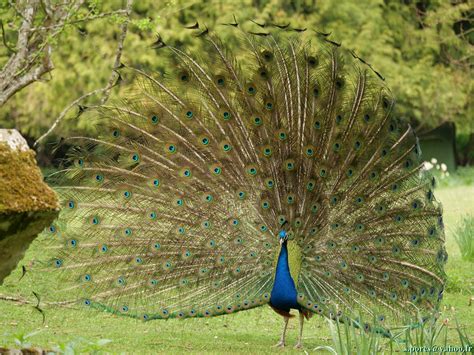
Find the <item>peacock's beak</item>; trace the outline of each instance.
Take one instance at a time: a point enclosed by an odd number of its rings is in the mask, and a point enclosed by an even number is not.
[[[280,244],[281,246],[284,242],[284,238],[280,238]]]

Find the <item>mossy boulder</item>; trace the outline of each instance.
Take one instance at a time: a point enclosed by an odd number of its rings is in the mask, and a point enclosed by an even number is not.
[[[59,212],[59,206],[56,194],[44,183],[42,174],[36,163],[34,151],[30,150],[24,138],[15,130],[8,130],[0,129],[0,284],[18,264],[28,247],[38,234],[56,218]]]

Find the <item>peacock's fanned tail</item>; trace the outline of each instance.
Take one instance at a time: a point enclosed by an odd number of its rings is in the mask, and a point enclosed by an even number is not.
[[[389,322],[402,314],[436,308],[442,294],[446,257],[441,209],[433,194],[434,182],[422,169],[419,144],[410,126],[392,115],[393,98],[370,68],[347,55],[333,42],[319,40],[303,44],[296,35],[272,34],[257,36],[240,32],[240,46],[233,53],[211,32],[202,36],[205,50],[195,54],[167,45],[157,53],[170,61],[166,76],[129,68],[138,77],[135,89],[118,105],[103,107],[96,113],[98,132],[97,137],[73,137],[67,141],[76,146],[70,153],[70,165],[54,177],[64,206],[59,220],[50,227],[56,255],[49,263],[63,281],[58,292],[77,295],[84,305],[143,319],[208,316],[230,313],[268,303],[279,249],[278,233],[284,223],[300,257],[296,259],[298,301],[302,307],[329,317],[356,312],[367,319]]]

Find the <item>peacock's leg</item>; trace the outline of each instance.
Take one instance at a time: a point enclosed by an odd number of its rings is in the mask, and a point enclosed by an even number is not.
[[[298,340],[297,345],[296,343],[295,348],[302,348],[302,337],[303,329],[304,319],[304,315],[301,311],[299,314],[299,322],[300,326]]]
[[[276,347],[284,347],[285,345],[285,339],[287,327],[288,325],[289,317],[284,316],[284,325],[282,334],[280,340],[275,346]]]

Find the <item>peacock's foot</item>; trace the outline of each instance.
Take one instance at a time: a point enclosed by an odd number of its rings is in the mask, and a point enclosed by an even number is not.
[[[303,346],[301,342],[298,342],[294,347],[295,349],[299,349],[303,348]]]
[[[273,346],[273,347],[280,348],[284,348],[285,346],[285,342],[283,341],[279,341],[278,343]]]

